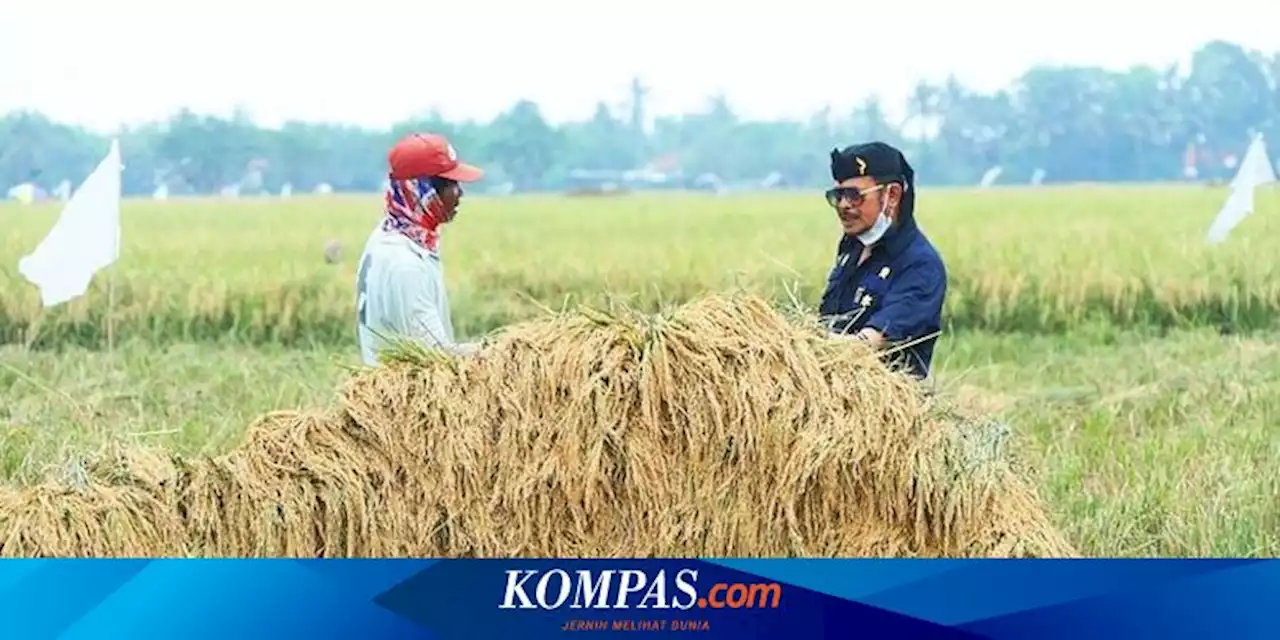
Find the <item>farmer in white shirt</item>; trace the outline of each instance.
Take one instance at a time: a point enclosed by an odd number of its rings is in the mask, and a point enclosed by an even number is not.
[[[376,367],[378,352],[388,346],[388,341],[407,338],[430,348],[436,348],[462,355],[474,353],[476,344],[455,342],[439,249],[440,227],[454,219],[463,192],[459,183],[475,181],[484,175],[480,169],[458,161],[456,150],[442,135],[414,133],[400,140],[388,153],[389,183],[385,197],[385,215],[368,240],[358,268],[357,283],[357,310],[358,334],[363,362]]]

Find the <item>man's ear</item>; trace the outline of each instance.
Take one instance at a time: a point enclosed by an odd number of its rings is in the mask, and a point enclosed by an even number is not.
[[[885,196],[888,199],[890,207],[897,207],[901,202],[903,193],[901,184],[897,183],[890,183],[886,189]]]

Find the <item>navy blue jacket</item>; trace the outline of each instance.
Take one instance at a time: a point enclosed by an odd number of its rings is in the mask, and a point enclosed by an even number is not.
[[[887,343],[915,342],[911,346],[899,348],[891,358],[902,363],[913,376],[922,379],[929,375],[946,292],[947,276],[943,260],[933,245],[918,227],[910,210],[906,210],[881,240],[873,246],[869,258],[861,265],[856,264],[865,246],[854,236],[844,236],[839,243],[835,265],[830,273],[820,307],[820,314],[828,321],[833,332],[852,335],[869,326],[884,335]],[[934,336],[917,342],[921,337]]]

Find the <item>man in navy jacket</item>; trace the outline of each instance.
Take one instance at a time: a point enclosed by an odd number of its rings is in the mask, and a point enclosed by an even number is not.
[[[947,274],[942,258],[914,220],[915,183],[913,169],[899,150],[882,142],[871,142],[831,151],[831,171],[835,186],[826,192],[827,201],[837,212],[845,233],[839,242],[835,264],[829,275],[819,311],[833,333],[856,337],[878,348],[893,350],[892,360],[900,364],[907,373],[921,380],[929,376],[937,336],[941,328],[941,314],[946,292]]]

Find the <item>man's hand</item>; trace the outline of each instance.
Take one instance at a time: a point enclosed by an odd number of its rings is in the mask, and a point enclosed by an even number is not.
[[[836,334],[831,337],[847,340],[858,340],[869,344],[872,348],[877,349],[882,348],[885,342],[884,336],[879,331],[869,328],[865,328],[854,334]]]
[[[866,342],[876,349],[882,348],[885,342],[883,334],[876,330],[871,328],[864,328],[856,334],[858,338]]]

